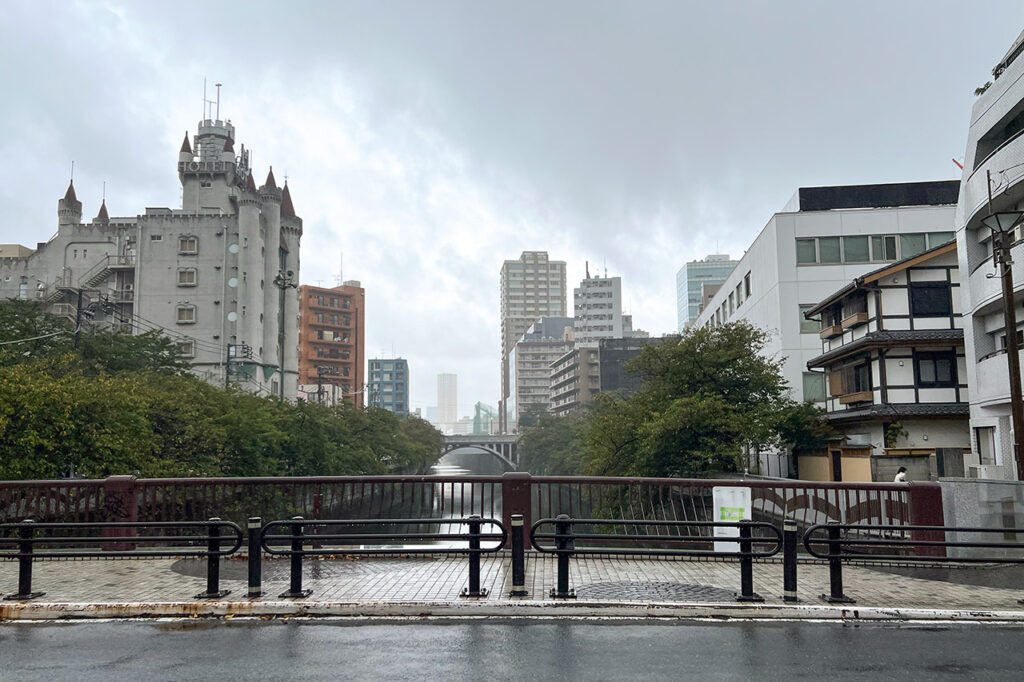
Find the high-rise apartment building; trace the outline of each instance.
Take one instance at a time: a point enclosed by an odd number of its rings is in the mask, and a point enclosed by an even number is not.
[[[0,296],[36,300],[50,304],[53,311],[73,318],[80,302],[101,304],[93,320],[133,334],[158,329],[175,341],[196,375],[221,386],[229,382],[251,391],[294,399],[297,393],[299,296],[297,290],[302,220],[296,215],[287,183],[279,189],[271,169],[263,185],[257,188],[244,144],[236,154],[237,139],[233,123],[207,119],[199,122],[196,136],[185,135],[176,167],[182,188],[182,208],[149,208],[127,217],[110,217],[104,200],[92,222],[82,223],[83,206],[72,183],[58,202],[58,233],[35,250],[4,248],[14,256],[0,259]]]
[[[451,432],[458,419],[457,375],[450,373],[442,373],[437,375],[437,390],[438,410],[437,419],[442,431],[447,433]]]
[[[327,288],[304,285],[299,288],[300,311],[299,340],[299,388],[316,401],[332,404],[343,401],[358,405],[363,405],[365,310],[365,291],[358,281],[346,281],[342,286]]]
[[[632,335],[632,316],[622,314],[621,277],[591,277],[588,268],[586,277],[574,291],[574,329],[576,346],[593,345],[599,338],[623,338]]]
[[[711,254],[702,259],[688,262],[677,272],[677,317],[678,331],[682,332],[690,324],[696,320],[702,308],[704,294],[715,292],[709,287],[721,285],[731,273],[739,261],[733,261],[727,254]]]
[[[383,358],[369,360],[368,383],[368,406],[382,408],[401,416],[409,415],[409,371],[407,359],[399,358]]]
[[[518,260],[505,260],[500,275],[501,313],[501,393],[499,405],[500,432],[507,432],[508,399],[512,394],[513,386],[511,382],[509,356],[517,342],[534,322],[545,316],[566,317],[566,265],[564,261],[550,261],[546,251],[524,251]]]
[[[509,358],[516,424],[525,413],[543,414],[549,411],[551,390],[550,380],[552,363],[573,347],[573,317],[544,317],[532,324],[514,346]]]

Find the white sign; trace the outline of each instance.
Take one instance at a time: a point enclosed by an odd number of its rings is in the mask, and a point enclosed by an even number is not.
[[[751,490],[747,487],[731,487],[715,486],[713,490],[713,521],[734,523],[751,518]],[[735,542],[716,542],[714,544],[714,552],[739,552],[739,544]],[[739,528],[714,527],[714,536],[736,538],[739,534]]]

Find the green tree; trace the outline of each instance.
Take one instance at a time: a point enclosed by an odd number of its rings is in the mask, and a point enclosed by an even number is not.
[[[582,473],[583,469],[582,451],[583,447],[582,434],[586,419],[585,415],[577,414],[564,417],[541,416],[536,424],[524,429],[517,446],[522,469],[537,475],[573,475]]]
[[[712,329],[693,329],[680,336],[669,337],[657,345],[648,345],[626,366],[644,379],[643,389],[627,399],[599,394],[593,416],[585,432],[585,471],[595,475],[704,476],[714,472],[738,470],[741,450],[746,445],[772,446],[782,444],[782,423],[793,408],[779,362],[762,354],[769,336],[745,322],[735,322]]]

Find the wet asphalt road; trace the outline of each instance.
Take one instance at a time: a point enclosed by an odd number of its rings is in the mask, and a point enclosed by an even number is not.
[[[786,680],[804,678],[839,680],[1019,680],[1024,660],[1024,627],[991,625],[843,625],[835,623],[694,623],[640,624],[636,622],[554,621],[427,621],[362,624],[318,621],[232,621],[205,621],[32,624],[0,624],[0,680],[279,680],[371,680],[375,679],[458,680],[616,680],[653,679],[736,680]]]

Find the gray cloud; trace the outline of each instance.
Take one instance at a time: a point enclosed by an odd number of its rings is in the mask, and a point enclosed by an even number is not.
[[[1024,10],[1018,3],[994,2],[982,12],[963,2],[780,3],[553,2],[135,3],[111,2],[8,2],[0,32],[0,84],[7,96],[0,114],[0,200],[6,208],[0,240],[33,244],[53,234],[55,201],[63,192],[71,158],[87,219],[97,210],[103,181],[114,215],[180,203],[174,165],[181,135],[200,118],[202,77],[224,83],[222,114],[233,118],[262,175],[271,162],[279,179],[288,172],[297,210],[305,219],[302,280],[332,283],[343,250],[346,277],[363,280],[368,296],[367,351],[403,354],[412,362],[414,407],[435,404],[435,374],[452,371],[460,375],[460,412],[466,414],[476,400],[496,401],[498,356],[498,269],[525,249],[543,249],[568,262],[570,287],[582,275],[584,259],[622,277],[637,325],[659,334],[675,327],[674,275],[681,263],[717,250],[738,255],[799,185],[956,178],[951,156],[962,156],[973,92],[1018,33]]]

